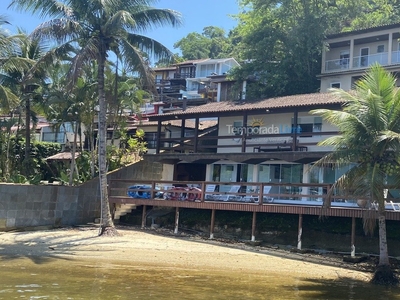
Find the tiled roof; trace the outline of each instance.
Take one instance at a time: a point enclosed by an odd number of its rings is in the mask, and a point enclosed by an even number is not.
[[[362,28],[355,30],[330,34],[327,35],[327,39],[329,39],[341,37],[350,36],[352,35],[364,33],[378,31],[388,29],[396,28],[400,28],[400,23],[393,23],[391,24],[387,24],[374,26],[366,28]]]
[[[264,109],[275,109],[282,108],[315,106],[324,105],[340,104],[344,102],[343,100],[339,99],[333,95],[328,93],[315,93],[311,94],[304,94],[281,97],[265,99],[257,102],[233,102],[227,101],[210,103],[203,105],[189,108],[184,111],[176,111],[172,113],[159,114],[151,116],[150,118],[161,116],[192,115],[199,114],[241,111],[248,111]]]
[[[209,60],[209,58],[205,59],[201,59],[191,60],[187,60],[179,63],[173,64],[177,66],[181,65],[192,64],[193,64]]]
[[[72,159],[72,153],[70,152],[62,152],[46,158],[46,160],[68,160]],[[75,159],[79,157],[80,153],[79,152],[75,152]]]
[[[153,71],[171,71],[176,69],[176,67],[174,66],[170,66],[166,67],[159,67],[153,68]]]

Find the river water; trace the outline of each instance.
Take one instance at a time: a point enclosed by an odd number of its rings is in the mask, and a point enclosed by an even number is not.
[[[210,272],[188,268],[162,267],[154,265],[140,265],[115,262],[111,263],[86,260],[71,260],[60,258],[27,258],[10,257],[0,261],[0,299],[122,299],[188,299],[192,300],[201,299],[299,299],[313,299],[364,300],[368,299],[381,300],[400,299],[400,288],[388,288],[371,285],[361,281],[346,279],[331,280],[317,279],[319,280],[287,276],[281,277],[278,271],[267,271],[262,275],[254,273],[235,271],[214,271]]]

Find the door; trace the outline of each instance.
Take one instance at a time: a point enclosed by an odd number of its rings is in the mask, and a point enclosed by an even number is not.
[[[340,65],[342,69],[347,69],[349,67],[350,51],[348,50],[342,50],[344,51],[340,51]]]
[[[368,65],[369,48],[361,48],[360,51],[360,67],[367,67],[369,64]]]

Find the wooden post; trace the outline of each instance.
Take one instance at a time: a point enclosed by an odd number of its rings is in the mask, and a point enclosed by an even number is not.
[[[302,234],[302,227],[303,215],[301,214],[299,214],[299,218],[298,231],[298,238],[297,249],[300,250],[302,249],[302,240],[301,242]]]
[[[179,220],[179,207],[176,207],[175,221],[175,225],[174,234],[178,234]]]
[[[147,206],[145,205],[143,205],[142,216],[142,220],[141,229],[144,229],[146,226],[146,214]]]
[[[158,121],[157,126],[157,134],[156,149],[156,153],[158,154],[160,153],[161,145],[161,130],[162,122],[160,121]]]
[[[352,217],[351,235],[351,257],[355,257],[355,227],[356,223],[355,221],[355,217]]]
[[[252,231],[251,242],[255,242],[255,238],[256,224],[256,211],[253,212],[252,227]]]
[[[195,154],[196,153],[198,152],[198,138],[199,130],[198,132],[199,126],[199,117],[196,117],[195,120],[194,138],[194,146],[193,150]]]
[[[210,232],[210,239],[213,239],[214,238],[214,234],[215,220],[215,214],[216,210],[214,209],[212,209],[211,217]]]
[[[297,146],[298,130],[298,110],[296,109],[294,113],[293,124],[294,122],[292,130],[293,136],[292,151],[297,151]]]
[[[246,111],[243,116],[242,131],[242,139],[241,152],[243,153],[247,152],[246,151],[247,128],[248,116]]]

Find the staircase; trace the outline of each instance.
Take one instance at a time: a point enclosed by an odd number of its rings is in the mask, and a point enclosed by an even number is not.
[[[129,213],[134,209],[136,209],[136,205],[134,204],[118,204],[116,205],[116,209],[115,211],[113,220],[115,221],[119,221],[120,217],[125,215]]]

